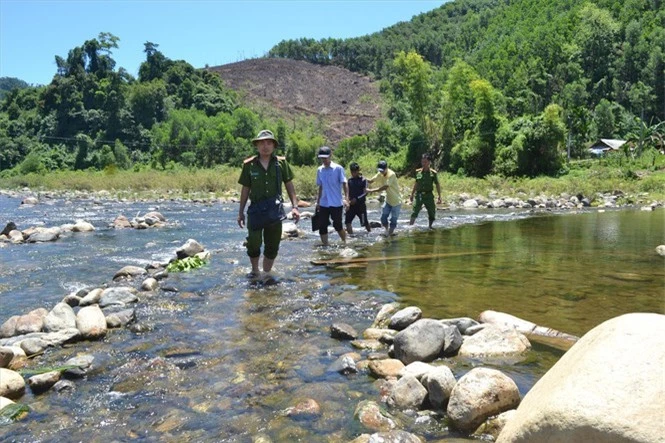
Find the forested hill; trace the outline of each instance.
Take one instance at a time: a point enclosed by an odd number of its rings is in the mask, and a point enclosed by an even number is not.
[[[384,78],[390,76],[394,57],[400,51],[415,51],[434,66],[448,71],[458,59],[468,63],[506,97],[509,115],[516,116],[540,112],[550,103],[557,102],[566,108],[575,105],[583,105],[592,110],[603,98],[617,103],[648,121],[665,119],[665,8],[663,0],[599,0],[586,2],[577,0],[454,0],[436,9],[367,36],[343,40],[335,39],[316,40],[305,38],[281,42],[270,50],[270,56],[307,60],[313,63],[339,65],[354,71],[373,74]]]

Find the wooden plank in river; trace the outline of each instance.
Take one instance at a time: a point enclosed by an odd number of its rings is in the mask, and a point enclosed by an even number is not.
[[[325,260],[312,260],[310,264],[317,265],[336,265],[359,264],[364,264],[372,262],[403,260],[419,260],[446,257],[468,256],[490,254],[496,254],[496,251],[477,251],[475,252],[443,253],[412,255],[391,256],[385,257],[367,257],[345,258],[337,258]]]

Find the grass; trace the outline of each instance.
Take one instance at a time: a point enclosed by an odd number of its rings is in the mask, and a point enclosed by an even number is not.
[[[99,171],[60,171],[43,174],[32,174],[0,178],[0,189],[18,190],[27,187],[34,191],[69,191],[98,192],[104,190],[119,198],[137,199],[182,198],[197,199],[220,198],[238,198],[240,186],[236,183],[241,169],[224,166],[211,169],[193,169],[122,171],[117,170]],[[569,172],[558,178],[546,177],[528,178],[508,178],[492,175],[480,179],[457,176],[445,173],[439,175],[444,200],[456,201],[461,193],[471,196],[528,198],[537,196],[581,195],[592,198],[598,193],[615,192],[619,191],[628,196],[640,197],[645,201],[665,201],[665,165],[657,164],[650,168],[640,170],[634,167],[584,163],[581,167],[571,163]],[[305,200],[312,200],[317,193],[315,166],[305,167],[293,167],[295,176],[294,183],[298,196]],[[400,181],[405,198],[409,195],[413,184],[413,178],[401,176]]]

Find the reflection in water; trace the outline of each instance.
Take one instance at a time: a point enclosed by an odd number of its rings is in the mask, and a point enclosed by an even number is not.
[[[253,436],[266,433],[274,441],[349,441],[364,431],[353,418],[354,407],[363,399],[378,399],[378,388],[366,373],[344,376],[327,370],[339,356],[353,350],[349,344],[329,338],[329,325],[342,321],[361,331],[369,325],[382,304],[395,301],[420,306],[428,317],[476,316],[485,309],[501,310],[578,336],[609,317],[632,311],[663,312],[664,262],[652,250],[665,241],[664,211],[646,213],[627,211],[529,218],[512,215],[502,216],[452,212],[439,222],[450,229],[402,231],[396,239],[381,239],[375,234],[351,239],[348,246],[372,261],[352,263],[354,267],[310,265],[311,258],[337,258],[344,248],[318,249],[316,233],[304,239],[284,242],[276,266],[283,283],[272,287],[251,286],[244,278],[248,264],[242,244],[244,232],[235,228],[234,212],[202,204],[162,202],[159,209],[173,225],[161,230],[111,230],[105,226],[119,214],[145,213],[152,205],[139,203],[76,203],[86,210],[55,204],[48,208],[49,226],[73,221],[73,213],[87,213],[98,229],[92,234],[68,235],[54,243],[39,245],[11,245],[0,249],[0,300],[3,318],[41,306],[50,308],[69,291],[106,284],[121,266],[163,260],[190,237],[198,240],[214,253],[210,264],[192,273],[171,275],[165,283],[180,291],[143,294],[137,310],[137,324],[130,329],[112,330],[104,340],[51,349],[33,360],[33,366],[57,365],[82,352],[95,355],[94,369],[85,379],[75,381],[76,391],[36,396],[29,392],[21,399],[33,409],[27,420],[0,428],[0,438],[18,441],[80,441],[137,440],[250,441]],[[536,343],[527,360],[511,366],[492,364],[515,380],[523,395],[562,353]],[[440,425],[394,411],[406,429],[432,440],[458,436]],[[16,209],[18,202],[0,198],[0,210],[22,227],[43,218],[44,207]],[[295,421],[282,412],[304,398],[313,398],[321,405],[322,417]],[[447,363],[458,378],[477,363],[448,359]]]

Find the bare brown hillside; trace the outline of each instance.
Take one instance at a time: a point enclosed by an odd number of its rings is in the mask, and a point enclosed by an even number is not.
[[[369,78],[338,67],[314,65],[307,62],[287,59],[266,58],[255,59],[209,68],[209,70],[218,73],[229,87],[242,93],[246,100],[255,106],[268,105],[278,110],[280,116],[291,122],[295,116],[313,116],[319,119],[329,144],[336,146],[340,140],[354,135],[365,134],[374,128],[376,122],[381,115],[381,97],[378,90],[378,84]]]

